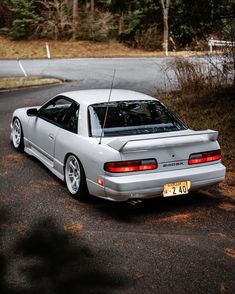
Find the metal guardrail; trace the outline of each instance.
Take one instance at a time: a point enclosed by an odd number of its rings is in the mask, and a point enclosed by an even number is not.
[[[235,42],[229,41],[225,41],[210,39],[208,42],[209,50],[210,48],[210,53],[214,52],[213,51],[213,47],[217,47],[215,46],[222,47],[235,47]]]

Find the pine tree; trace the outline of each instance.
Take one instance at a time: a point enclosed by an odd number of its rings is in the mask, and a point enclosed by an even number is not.
[[[34,0],[6,0],[5,2],[9,9],[13,14],[13,20],[10,32],[10,35],[15,39],[24,39],[30,37],[30,36],[33,32],[40,18],[35,12],[35,9]]]

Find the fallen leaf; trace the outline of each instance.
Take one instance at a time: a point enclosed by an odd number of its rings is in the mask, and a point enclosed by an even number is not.
[[[235,259],[235,250],[231,248],[226,248],[225,250],[225,254]]]
[[[72,225],[68,225],[64,226],[64,230],[66,231],[77,232],[81,231],[83,227],[81,224],[74,224]]]
[[[234,211],[235,209],[235,205],[230,203],[223,203],[217,206],[219,207],[219,208],[224,210],[227,211]]]
[[[228,237],[224,234],[219,232],[215,232],[208,234],[211,236],[217,236],[222,238],[226,238]]]
[[[0,172],[0,177],[4,177],[8,175],[8,172],[6,171],[4,172]]]
[[[220,287],[220,293],[226,293],[226,289],[225,284],[224,282],[221,282]]]
[[[136,279],[139,279],[144,277],[145,276],[143,272],[137,272],[135,276],[136,276]]]
[[[185,213],[169,216],[153,220],[150,221],[152,225],[153,223],[166,222],[171,222],[176,223],[184,221],[187,221],[193,218],[193,217],[197,217],[197,216],[201,215],[201,212],[197,212],[193,213]]]

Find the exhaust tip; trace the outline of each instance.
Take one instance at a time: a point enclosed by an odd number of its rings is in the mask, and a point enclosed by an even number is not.
[[[136,207],[137,208],[142,208],[143,206],[143,200],[139,199],[131,199],[126,202],[132,206]]]

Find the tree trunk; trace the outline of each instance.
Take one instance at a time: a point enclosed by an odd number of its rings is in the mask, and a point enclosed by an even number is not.
[[[76,39],[77,35],[78,28],[79,18],[79,11],[78,0],[73,0],[73,24],[72,22],[73,28],[73,39]]]
[[[92,16],[94,16],[95,4],[95,0],[91,0],[91,5],[90,3],[91,7],[91,12]]]
[[[125,23],[123,15],[121,15],[119,19],[119,23],[118,34],[119,36],[124,33],[125,29]]]
[[[168,18],[169,14],[170,0],[161,0],[161,2],[163,13],[163,49],[165,52],[166,57],[168,54],[168,47],[169,33]]]

